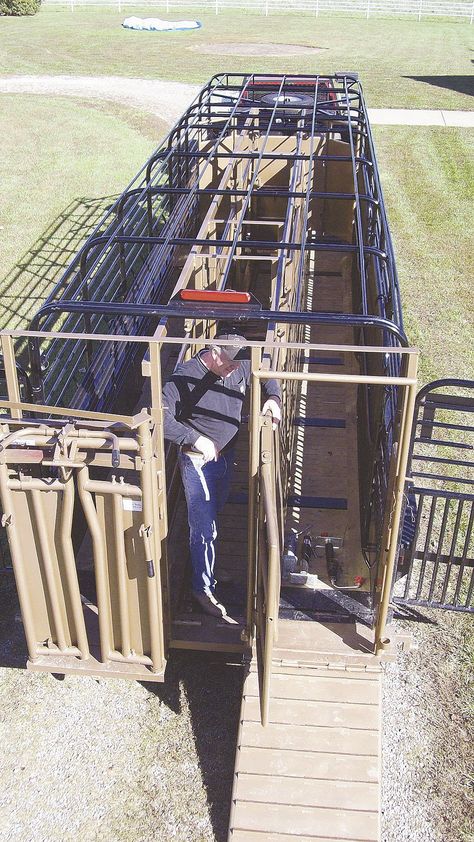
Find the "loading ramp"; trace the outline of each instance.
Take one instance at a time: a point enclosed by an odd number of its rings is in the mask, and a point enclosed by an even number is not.
[[[236,757],[229,836],[229,842],[280,842],[346,840],[353,842],[378,842],[380,837],[381,701],[381,666],[377,659],[352,648],[358,633],[354,627],[320,627],[320,651],[304,651],[304,633],[308,624],[303,623],[303,639],[298,640],[300,630],[292,623],[285,629],[284,621],[280,626],[281,637],[292,642],[292,648],[279,648],[271,680],[272,699],[268,724],[263,727],[260,720],[258,674],[253,660],[244,685]],[[305,666],[294,657],[306,659]]]

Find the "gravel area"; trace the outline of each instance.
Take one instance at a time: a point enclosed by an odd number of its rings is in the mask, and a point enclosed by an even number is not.
[[[47,674],[28,673],[24,668],[25,648],[22,625],[13,619],[18,608],[13,583],[0,577],[0,781],[0,839],[4,842],[76,842],[150,842],[226,842],[235,749],[243,674],[241,668],[197,655],[177,654],[168,666],[166,685],[69,676],[61,680]]]
[[[416,651],[400,652],[396,661],[386,665],[383,678],[382,799],[382,842],[472,842],[474,837],[473,784],[473,766],[474,724],[472,714],[472,655],[474,647],[474,631],[471,617],[448,611],[428,611],[423,609],[422,613],[413,612],[418,621],[396,621],[395,628],[412,633]]]
[[[179,653],[171,659],[165,685],[71,677],[60,681],[50,675],[29,673],[24,670],[25,648],[21,624],[13,620],[18,606],[12,580],[0,578],[0,737],[2,748],[0,759],[0,839],[10,842],[62,842],[81,838],[86,842],[169,842],[226,842],[242,678],[242,668],[191,653]],[[463,653],[467,634],[472,634],[472,620],[456,615],[426,611],[421,622],[407,624],[419,647],[416,652],[400,653],[396,662],[386,666],[383,679],[383,797],[382,842],[467,842],[473,838],[469,830],[469,764],[472,751],[472,724],[468,719],[469,691]]]

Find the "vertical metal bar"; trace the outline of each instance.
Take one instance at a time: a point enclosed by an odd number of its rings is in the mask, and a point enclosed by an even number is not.
[[[358,247],[358,256],[362,301],[362,310],[363,314],[368,314],[368,304],[366,282],[367,284],[364,247],[364,242],[358,180],[355,159],[356,152],[354,144],[352,120],[349,93],[347,83],[347,77],[344,77],[344,89],[346,100],[350,150],[351,154],[351,165],[353,177],[355,204],[355,223],[356,243]]]
[[[74,507],[74,482],[72,472],[66,478],[65,469],[62,469],[63,490],[62,495],[62,506],[60,520],[60,533],[61,547],[64,559],[66,577],[77,639],[77,643],[83,659],[87,659],[90,654],[79,585],[77,575],[74,552],[72,541],[72,531]]]
[[[439,534],[435,559],[433,566],[431,583],[429,591],[428,600],[431,601],[434,593],[438,572],[439,566],[447,523],[449,513],[450,503],[449,498],[444,498],[444,506],[443,517]],[[429,547],[429,542],[427,537],[428,545]]]
[[[267,591],[268,597],[266,601],[265,620],[265,635],[263,679],[261,709],[262,725],[267,726],[269,718],[270,692],[270,686],[272,670],[272,662],[273,646],[275,630],[275,622],[274,603],[273,596],[275,592],[277,581],[276,572],[279,561],[276,557],[276,548],[271,545],[268,557],[268,574]]]
[[[458,574],[458,579],[455,593],[452,604],[457,605],[464,575],[464,571],[469,550],[471,540],[474,518],[474,506],[471,500],[471,508],[468,526],[465,539],[462,557]],[[469,607],[469,602],[466,600],[466,607]]]
[[[30,659],[34,661],[38,655],[37,650],[38,642],[35,632],[33,608],[29,586],[25,568],[28,561],[23,554],[18,532],[22,527],[21,523],[16,523],[15,510],[13,502],[13,493],[8,485],[8,466],[4,463],[0,463],[0,485],[2,504],[4,513],[2,521],[6,528],[12,558],[14,574],[17,588],[23,625]]]
[[[408,571],[407,572],[405,590],[402,598],[405,599],[409,598],[409,593],[411,582],[418,538],[425,499],[425,494],[420,493],[418,501],[417,513],[413,540],[411,544],[411,552]]]
[[[1,344],[4,363],[5,373],[7,388],[8,400],[16,403],[20,403],[21,399],[15,359],[14,345],[12,336],[3,334],[1,337]],[[10,409],[11,418],[18,419],[22,418],[22,411],[19,409]]]
[[[40,341],[38,337],[29,337],[28,342],[28,348],[30,368],[30,379],[33,396],[34,401],[41,404],[44,403],[44,387],[41,364]]]
[[[93,543],[94,562],[97,593],[99,628],[101,656],[104,663],[108,661],[113,648],[112,642],[113,638],[112,619],[111,619],[105,543],[103,535],[92,496],[86,487],[89,476],[88,470],[85,466],[78,469],[77,478],[79,495]]]
[[[251,354],[251,384],[250,401],[251,405],[250,414],[249,446],[250,454],[249,464],[248,519],[248,559],[247,582],[247,609],[246,628],[249,641],[252,640],[254,621],[256,571],[257,523],[257,488],[259,461],[260,439],[260,421],[261,387],[259,378],[254,376],[254,372],[260,368],[261,360],[261,348],[252,347]]]
[[[121,642],[122,653],[125,657],[131,654],[129,612],[129,605],[127,585],[127,564],[124,539],[123,506],[123,497],[118,494],[112,495],[113,504],[115,553],[117,565],[117,574],[119,603]]]
[[[155,548],[156,558],[161,551],[161,577],[162,593],[163,633],[165,640],[169,639],[171,633],[170,592],[168,554],[168,515],[165,453],[163,430],[161,352],[161,344],[156,342],[149,342],[149,349],[151,376],[151,412],[154,423],[154,474],[155,478],[152,490],[154,495],[153,510],[157,515],[155,521]],[[167,653],[164,649],[164,658]]]
[[[58,645],[61,650],[66,650],[68,645],[66,639],[66,633],[60,603],[60,595],[52,559],[48,533],[46,527],[46,516],[43,508],[41,496],[42,492],[38,490],[30,490],[35,520],[35,528],[38,534],[39,548],[43,563],[51,608],[55,632],[57,637]]]
[[[448,560],[446,566],[446,570],[440,602],[444,604],[446,600],[450,577],[453,564],[452,560],[455,555],[457,542],[461,521],[464,503],[464,500],[459,500],[455,523]]]
[[[379,654],[385,647],[384,635],[388,614],[393,576],[395,568],[396,556],[403,500],[412,424],[414,419],[414,409],[416,397],[416,382],[404,388],[404,407],[402,416],[405,420],[400,430],[400,435],[398,455],[398,467],[395,488],[395,503],[391,526],[391,538],[384,571],[381,597],[375,633],[375,654]],[[407,368],[407,377],[416,381],[417,367],[417,355],[408,355]]]
[[[275,104],[273,108],[266,132],[264,136],[260,151],[258,157],[254,162],[254,168],[244,201],[242,206],[238,223],[235,227],[233,241],[229,251],[221,285],[223,289],[227,282],[233,258],[237,249],[237,245],[245,216],[247,212],[255,183],[258,175],[262,159],[275,117],[280,98],[281,93],[286,81],[286,76],[283,76],[275,100]]]
[[[415,599],[420,599],[428,554],[430,549],[430,544],[434,518],[436,511],[438,497],[434,494],[431,499],[430,513],[426,533],[423,553],[420,568],[418,575],[418,582]]]
[[[466,598],[466,606],[470,606],[473,595],[474,589],[474,567],[472,567],[471,570],[471,579]]]
[[[156,514],[154,507],[153,483],[157,481],[152,472],[152,455],[153,457],[151,434],[148,420],[138,427],[138,440],[140,448],[141,466],[141,481],[145,538],[149,536],[146,530],[152,529],[153,540],[149,543],[155,548],[154,558],[146,560],[152,562],[148,567],[146,579],[151,653],[153,671],[157,672],[163,670],[164,647],[163,628],[160,616],[159,606],[161,599],[161,583],[159,559],[156,554],[158,544],[156,540]]]
[[[154,450],[158,471],[158,485],[156,489],[159,500],[159,506],[155,509],[159,512],[162,527],[160,539],[163,539],[162,547],[166,547],[166,540],[168,532],[168,525],[166,497],[165,454],[164,449],[162,405],[161,343],[155,342],[149,342],[149,350],[151,374],[150,380],[151,392],[151,412],[155,426],[155,445]]]

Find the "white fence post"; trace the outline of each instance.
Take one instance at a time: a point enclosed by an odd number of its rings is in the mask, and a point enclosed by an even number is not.
[[[166,0],[166,12],[169,13],[170,7],[169,0]]]
[[[470,20],[470,24],[473,24],[474,18],[474,1],[473,1],[471,13]]]
[[[367,9],[366,16],[368,20],[370,16],[370,0],[367,0]]]
[[[316,0],[315,11],[316,16],[318,17],[319,15],[319,0]]]
[[[269,11],[268,6],[268,0],[265,0],[265,16],[268,16]]]
[[[215,14],[218,15],[218,0],[216,0],[215,5]]]
[[[421,21],[422,13],[423,0],[420,0],[419,5],[418,17],[418,21]]]

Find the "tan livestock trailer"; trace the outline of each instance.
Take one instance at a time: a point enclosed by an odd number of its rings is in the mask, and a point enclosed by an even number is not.
[[[439,551],[432,552],[435,513],[420,551],[420,508],[429,491],[406,483],[413,443],[438,444],[441,426],[451,436],[464,425],[435,420],[436,410],[472,412],[471,384],[457,383],[461,394],[440,397],[435,387],[421,421],[415,417],[417,354],[405,338],[394,259],[365,104],[356,75],[343,73],[331,77],[219,74],[210,81],[89,238],[26,332],[2,332],[5,389],[0,432],[0,493],[28,649],[28,670],[162,681],[173,649],[215,651],[240,660],[246,669],[230,829],[231,840],[379,839],[380,727],[380,663],[394,650],[388,623],[395,582],[406,586],[398,602],[423,600],[469,611],[472,601],[472,496],[463,489],[444,493],[458,508],[452,552],[443,550],[450,513],[444,515]],[[216,567],[219,595],[229,616],[212,618],[191,601],[186,507],[174,448],[163,439],[162,385],[180,363],[206,347],[223,327],[246,337],[251,382],[237,445],[237,465],[229,499],[220,517]],[[261,413],[263,384],[270,379],[281,383],[282,419],[277,428]],[[435,581],[435,570],[444,576],[441,591]],[[416,575],[416,598],[408,590]]]

